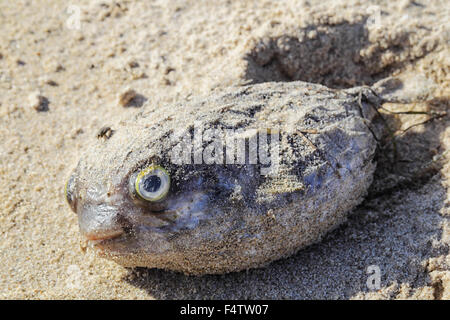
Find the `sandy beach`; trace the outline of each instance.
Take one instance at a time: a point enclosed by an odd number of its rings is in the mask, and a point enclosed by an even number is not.
[[[447,1],[371,1],[341,0],[189,1],[116,1],[0,0],[0,299],[450,299],[450,126],[449,104],[450,88],[450,9]],[[126,268],[96,256],[84,243],[79,233],[77,218],[65,201],[64,185],[90,140],[104,127],[136,113],[144,107],[163,108],[175,102],[228,87],[261,82],[303,80],[337,88],[370,85],[391,75],[404,81],[410,103],[385,103],[383,113],[394,132],[396,158],[392,142],[380,150],[374,182],[365,201],[351,213],[347,222],[327,235],[324,240],[268,267],[223,275],[191,276],[156,269]],[[134,90],[139,96],[138,103],[123,107],[119,99],[126,90]],[[279,56],[293,54],[289,66],[275,56],[266,57],[263,46],[275,47]],[[380,287],[374,288],[369,285],[374,270],[380,273]],[[417,114],[394,114],[406,111],[421,111]]]

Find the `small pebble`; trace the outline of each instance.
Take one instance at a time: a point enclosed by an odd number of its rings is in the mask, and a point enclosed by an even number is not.
[[[35,92],[35,93],[30,94],[28,98],[30,105],[32,108],[39,112],[43,112],[48,111],[49,100],[44,96],[40,95],[40,94]]]
[[[124,107],[129,106],[132,101],[136,98],[137,94],[135,90],[131,89],[127,89],[122,93],[120,94],[119,99],[119,104]]]
[[[135,61],[130,61],[128,64],[130,68],[135,68],[139,67],[139,63]]]
[[[110,127],[106,126],[103,126],[99,131],[97,135],[97,138],[101,138],[108,139],[113,135],[114,131]]]
[[[51,86],[58,86],[58,83],[52,80],[48,80],[47,82],[46,80],[46,84],[50,85]]]
[[[60,72],[65,70],[65,68],[60,64],[58,64],[55,70],[56,72]]]

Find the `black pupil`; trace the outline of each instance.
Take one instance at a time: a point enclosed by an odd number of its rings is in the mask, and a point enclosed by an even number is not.
[[[144,190],[151,193],[155,192],[160,188],[161,184],[161,180],[158,176],[154,175],[152,175],[148,177],[143,181],[143,186]]]

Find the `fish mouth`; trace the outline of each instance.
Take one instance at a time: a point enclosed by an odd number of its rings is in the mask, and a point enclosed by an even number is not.
[[[91,239],[85,237],[88,246],[101,256],[106,256],[107,253],[112,251],[112,249],[117,249],[118,244],[119,244],[124,240],[126,239],[126,236],[124,232],[120,233],[117,233],[117,234],[106,237]]]
[[[78,220],[80,232],[87,241],[92,241],[96,242],[109,240],[118,238],[126,232],[127,222],[121,214],[119,208],[115,205],[108,202],[99,203],[93,202],[86,202],[78,213]]]
[[[136,208],[128,207],[129,211],[127,217],[101,220],[106,224],[92,224],[91,230],[84,230],[83,235],[86,240],[89,247],[93,249],[101,256],[122,255],[126,255],[139,250],[153,251],[157,252],[159,248],[163,247],[162,243],[166,241],[169,236],[181,231],[196,228],[201,220],[208,218],[210,195],[203,192],[195,191],[190,192],[169,200],[165,209],[160,211],[146,211],[140,208]],[[151,247],[155,247],[154,251]]]
[[[105,245],[109,244],[122,237],[123,237],[124,233],[126,233],[122,230],[111,230],[111,232],[109,233],[97,234],[90,234],[84,235],[84,238],[88,246],[97,250],[103,251]]]

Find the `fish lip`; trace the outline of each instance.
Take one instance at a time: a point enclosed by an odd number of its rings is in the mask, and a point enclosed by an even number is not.
[[[116,236],[118,237],[114,237],[105,239],[89,240],[89,239],[86,240],[89,246],[98,251],[103,252],[104,249],[107,244],[112,242],[116,239],[120,237],[121,236]]]
[[[84,235],[85,239],[89,242],[95,243],[97,242],[101,242],[111,240],[119,237],[123,235],[124,233],[124,231],[122,230],[118,230],[109,234],[103,235],[98,235],[92,234]]]

